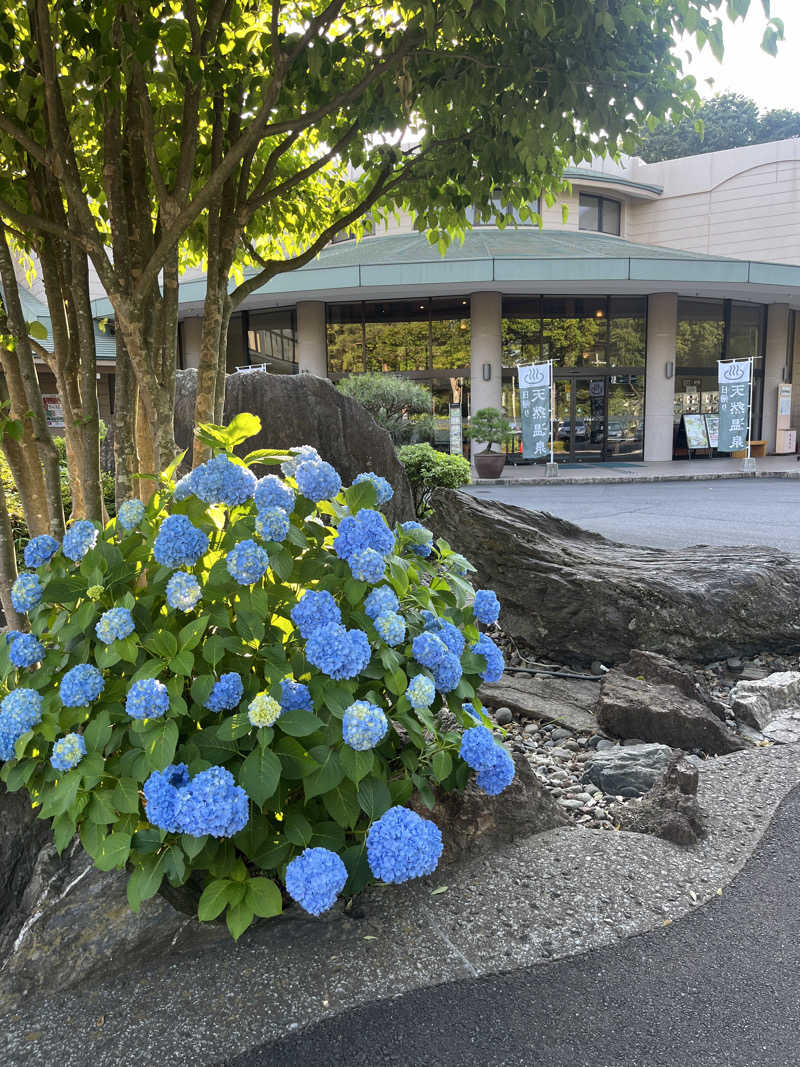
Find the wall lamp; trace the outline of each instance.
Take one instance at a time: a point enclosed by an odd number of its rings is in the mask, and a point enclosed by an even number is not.
[[[482,377],[484,381],[491,381],[491,376],[492,368],[490,363],[482,363]]]
[[[674,361],[666,361],[665,366],[665,377],[668,379],[672,379],[674,375]]]

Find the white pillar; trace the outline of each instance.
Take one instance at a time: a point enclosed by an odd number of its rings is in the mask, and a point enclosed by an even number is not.
[[[644,456],[646,461],[666,461],[672,459],[677,320],[677,294],[650,294],[648,301],[645,409]],[[667,377],[668,363],[672,365],[672,375]]]
[[[764,384],[762,407],[762,429],[761,438],[767,441],[766,453],[774,453],[776,444],[777,405],[778,386],[783,380],[783,372],[786,365],[788,350],[790,314],[788,304],[770,304],[767,309],[767,329],[765,355]]]
[[[500,293],[492,292],[473,293],[470,300],[471,314],[471,352],[470,356],[471,378],[470,411],[474,413],[483,408],[501,408],[502,386],[502,299]]]
[[[202,329],[202,318],[197,317],[182,319],[182,345],[183,365],[185,369],[198,367],[200,360]]]
[[[327,377],[326,327],[325,304],[321,301],[299,301],[296,306],[298,367],[300,371],[310,373],[319,377]]]

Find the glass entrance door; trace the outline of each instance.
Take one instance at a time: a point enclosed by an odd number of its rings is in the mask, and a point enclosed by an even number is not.
[[[555,380],[556,392],[555,459],[564,462],[597,462],[605,459],[605,438],[607,379],[603,376],[590,378],[582,377],[572,377]]]

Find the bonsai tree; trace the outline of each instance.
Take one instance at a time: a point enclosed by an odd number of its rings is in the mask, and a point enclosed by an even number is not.
[[[431,512],[430,499],[433,489],[437,487],[457,489],[471,481],[470,464],[463,456],[453,455],[435,450],[428,442],[403,446],[398,451],[398,457],[404,466],[413,492],[417,518],[424,518]]]
[[[420,383],[381,372],[366,372],[343,379],[337,383],[337,390],[364,406],[378,424],[389,433],[395,445],[407,444],[414,439],[433,439],[432,398],[430,388]]]
[[[502,447],[509,441],[512,435],[510,422],[502,412],[496,408],[482,408],[471,416],[469,424],[464,431],[464,435],[472,441],[485,442],[484,452],[489,452],[494,442]]]

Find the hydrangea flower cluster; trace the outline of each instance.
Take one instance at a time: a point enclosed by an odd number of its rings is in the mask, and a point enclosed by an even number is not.
[[[390,646],[396,646],[402,644],[405,638],[406,630],[406,623],[404,618],[400,614],[393,612],[385,612],[376,618],[375,623],[375,628],[381,638]]]
[[[117,521],[126,530],[133,530],[143,520],[145,513],[145,504],[139,499],[134,498],[124,501],[120,506],[117,512]]]
[[[290,523],[289,514],[283,508],[276,506],[269,506],[258,512],[256,519],[255,528],[258,535],[267,541],[280,542],[284,541],[288,534]]]
[[[459,658],[451,652],[447,652],[433,668],[434,682],[437,690],[443,693],[450,692],[457,688],[463,673]]]
[[[169,832],[187,834],[194,837],[211,836],[218,838],[231,837],[244,828],[249,818],[249,804],[247,795],[243,789],[236,785],[232,774],[223,767],[213,766],[190,778],[186,764],[169,765],[164,771],[152,773],[143,786],[148,820],[154,825]]]
[[[357,485],[365,482],[369,482],[374,486],[376,493],[376,502],[379,507],[391,500],[394,494],[394,490],[387,480],[380,476],[372,472],[362,472],[353,480],[353,485]]]
[[[302,637],[307,640],[317,630],[330,625],[335,625],[341,622],[341,612],[332,595],[327,591],[318,591],[312,590],[306,592],[291,610],[290,617],[298,628]]]
[[[465,645],[465,640],[462,631],[450,621],[439,617],[428,610],[422,612],[426,631],[433,633],[441,640],[449,652],[458,657],[462,655]]]
[[[148,678],[133,683],[128,691],[125,704],[126,713],[132,718],[139,720],[163,717],[170,707],[170,699],[166,686],[156,679]]]
[[[0,758],[7,760],[15,758],[15,742],[25,733],[42,720],[42,696],[37,692],[28,688],[18,688],[11,691],[0,703]]]
[[[435,697],[436,689],[434,683],[428,676],[422,674],[418,674],[413,677],[408,685],[405,695],[413,708],[422,709],[429,707],[432,703]]]
[[[490,590],[478,590],[475,594],[473,609],[474,614],[477,621],[485,625],[489,625],[496,622],[499,616],[500,610],[500,603],[494,591]]]
[[[65,707],[87,707],[100,696],[105,687],[105,682],[100,672],[93,666],[89,664],[80,664],[67,671],[62,678],[59,689],[60,700]]]
[[[268,475],[258,480],[254,493],[254,502],[259,512],[272,507],[277,507],[288,513],[293,512],[295,501],[295,494],[292,488],[275,475]]]
[[[304,684],[291,679],[283,679],[280,684],[281,690],[280,706],[282,712],[297,710],[313,711],[313,705],[309,688]]]
[[[390,612],[397,612],[399,607],[399,601],[393,589],[388,586],[380,586],[369,593],[364,602],[364,610],[369,617],[374,620],[381,615]]]
[[[226,567],[229,573],[239,584],[249,586],[260,580],[266,572],[269,564],[268,554],[252,539],[241,540],[226,556]]]
[[[470,767],[477,771],[476,784],[489,795],[496,795],[503,791],[514,778],[515,770],[512,758],[503,746],[496,744],[490,730],[485,725],[477,725],[463,733],[459,754]]]
[[[232,507],[242,505],[252,498],[256,487],[257,479],[250,469],[233,461],[225,455],[218,455],[193,470],[188,476],[188,486],[191,493],[207,504],[218,505],[222,504]]]
[[[363,631],[356,629],[347,630],[343,625],[331,624],[314,630],[306,644],[306,659],[324,673],[335,680],[345,680],[355,677],[365,669],[371,659],[371,650],[367,636]]]
[[[124,607],[115,607],[103,613],[95,628],[98,639],[108,646],[115,640],[125,638],[134,632],[135,627],[130,610]]]
[[[426,535],[425,540],[421,542],[414,541],[409,544],[409,548],[416,554],[421,557],[426,558],[430,556],[433,548],[433,535],[431,531],[418,522],[411,520],[401,524],[401,528],[404,533],[408,534],[420,532]]]
[[[9,646],[9,657],[13,665],[20,669],[28,668],[43,660],[45,655],[45,648],[33,634],[16,632],[12,635],[6,635],[11,638]]]
[[[447,645],[435,634],[425,631],[413,639],[412,646],[412,653],[415,659],[423,666],[433,669],[441,662],[448,653]]]
[[[385,576],[386,568],[385,558],[373,549],[367,548],[353,554],[348,561],[353,578],[372,584],[382,581]]]
[[[371,509],[363,509],[354,516],[346,516],[340,521],[336,537],[333,544],[334,549],[339,558],[351,562],[351,558],[369,548],[383,558],[393,551],[395,543],[395,536],[381,513]]]
[[[284,711],[281,704],[266,692],[259,692],[248,706],[248,718],[252,726],[261,727],[268,727],[273,725]]]
[[[286,866],[285,883],[288,894],[308,913],[316,916],[329,909],[335,902],[347,880],[347,870],[341,858],[335,853],[325,848],[307,848]]]
[[[397,884],[432,873],[436,868],[443,849],[441,832],[435,823],[402,806],[393,806],[372,825],[367,835],[366,843],[368,862],[372,873],[384,882]]]
[[[304,462],[309,461],[320,461],[321,457],[315,448],[309,445],[290,447],[291,457],[281,464],[281,470],[285,477],[295,477],[299,465]],[[257,500],[257,506],[261,506]]]
[[[298,463],[294,476],[300,492],[306,497],[316,503],[336,496],[339,492],[342,485],[340,476],[333,466],[320,459],[308,459]]]
[[[86,753],[86,745],[82,735],[75,733],[70,733],[55,742],[50,759],[51,765],[57,770],[66,772],[78,765]]]
[[[11,599],[14,609],[22,614],[30,611],[40,602],[42,595],[42,590],[37,574],[24,572],[17,577],[11,588]]]
[[[244,687],[240,675],[234,672],[229,672],[221,675],[219,679],[215,684],[204,706],[211,711],[218,712],[235,709],[241,702],[244,692]]]
[[[481,676],[484,681],[492,683],[500,680],[505,667],[504,658],[499,648],[486,634],[482,634],[478,642],[470,647],[473,653],[484,657],[487,661],[487,665]]]
[[[364,700],[359,700],[350,705],[345,711],[343,718],[343,740],[352,748],[358,751],[364,751],[374,748],[384,737],[388,728],[388,721],[383,711],[376,705]]]
[[[94,548],[98,537],[98,530],[90,520],[79,520],[68,528],[63,539],[62,548],[63,554],[74,562],[80,561],[90,549]]]
[[[24,548],[24,562],[27,567],[34,568],[47,564],[59,548],[59,543],[54,537],[45,534],[32,538]]]
[[[491,765],[480,770],[476,776],[476,785],[490,795],[498,795],[513,781],[515,774],[515,769],[512,757],[502,745],[496,745],[495,757]]]
[[[202,593],[200,585],[194,575],[184,571],[178,571],[170,577],[166,587],[166,599],[169,606],[177,610],[186,611],[191,610],[201,599]]]
[[[162,521],[153,545],[153,555],[156,562],[173,569],[185,566],[192,566],[208,551],[209,539],[207,534],[194,526],[185,515],[171,515]]]

